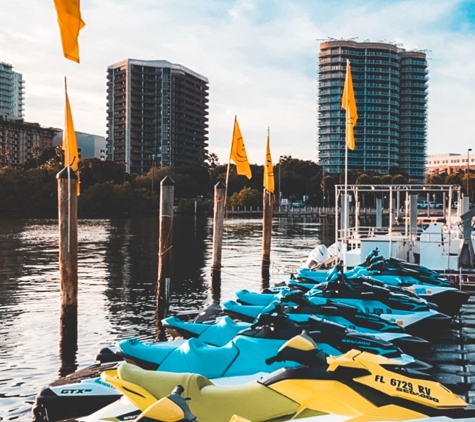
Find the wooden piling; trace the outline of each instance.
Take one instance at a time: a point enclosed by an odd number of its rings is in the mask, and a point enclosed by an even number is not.
[[[60,323],[60,354],[62,362],[61,376],[74,371],[75,355],[77,348],[77,312],[78,278],[77,245],[78,241],[77,218],[77,200],[76,185],[78,180],[75,172],[68,167],[62,170],[57,174],[58,188],[58,211],[59,233],[59,267],[61,300]]]
[[[262,250],[261,277],[262,280],[261,285],[262,288],[266,288],[269,287],[270,270],[270,254],[271,248],[272,226],[273,208],[274,196],[272,192],[268,192],[265,188],[263,191],[263,227]]]
[[[223,229],[225,209],[226,185],[220,181],[215,185],[214,194],[214,208],[213,231],[213,241],[211,273],[212,283],[212,296],[214,301],[216,302],[220,300],[221,285],[221,267],[222,247]]]
[[[159,218],[158,274],[156,293],[156,312],[157,340],[165,340],[165,330],[162,329],[162,319],[166,317],[168,309],[168,304],[170,288],[172,257],[173,219],[174,186],[174,182],[168,175],[161,181]]]

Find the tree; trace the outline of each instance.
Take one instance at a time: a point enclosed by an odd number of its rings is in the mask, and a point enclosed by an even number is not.
[[[426,184],[444,184],[445,180],[445,177],[442,175],[434,175],[436,174],[427,176]]]
[[[371,177],[367,174],[365,173],[361,173],[356,179],[355,184],[360,185],[370,185],[372,181]]]
[[[337,179],[338,175],[334,175],[328,174],[324,176],[323,177],[321,181],[321,187],[324,197],[324,206],[329,206],[330,204],[334,204],[335,191],[335,187],[337,183]]]
[[[6,167],[8,167],[10,163],[11,157],[11,150],[8,148],[4,147],[0,147],[0,163],[3,162]]]
[[[247,207],[251,206],[256,207],[262,206],[262,192],[248,187],[244,187],[241,191],[233,194],[228,200],[228,206],[233,207],[242,207],[246,206]]]
[[[112,182],[115,184],[123,184],[124,180],[124,164],[111,161],[104,161],[97,158],[90,159],[80,159],[79,167],[81,182],[81,191],[85,191],[90,187],[96,184],[100,184],[108,182]]]
[[[214,153],[211,153],[207,155],[207,160],[206,158],[205,164],[207,164],[209,168],[214,168],[220,165],[218,155]]]
[[[407,184],[407,176],[406,176],[402,174],[395,174],[392,178],[391,184],[396,185]]]

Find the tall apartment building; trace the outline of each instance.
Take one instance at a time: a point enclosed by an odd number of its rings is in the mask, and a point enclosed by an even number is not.
[[[408,174],[411,179],[418,182],[424,182],[427,138],[427,101],[428,73],[426,55],[423,51],[407,51],[393,44],[336,40],[321,42],[319,55],[318,110],[318,160],[325,173],[343,173],[345,166],[345,110],[340,106],[346,72],[346,61],[350,60],[354,88],[358,113],[358,119],[355,129],[355,150],[348,150],[348,169],[387,174],[391,167],[397,167]]]
[[[13,66],[2,62],[0,62],[0,115],[5,116],[24,118],[24,82],[21,74],[13,71]]]
[[[125,163],[127,172],[140,174],[147,171],[153,166],[166,166],[197,165],[203,163],[208,148],[208,79],[186,67],[163,60],[143,60],[127,59],[107,67],[107,104],[108,116],[107,145],[107,159]]]
[[[32,123],[24,122],[23,119],[16,117],[0,116],[0,167],[9,166],[7,167],[19,168],[31,159],[37,159],[44,150],[53,146],[53,140],[56,134],[60,130],[53,128],[46,128],[42,127],[37,123]]]

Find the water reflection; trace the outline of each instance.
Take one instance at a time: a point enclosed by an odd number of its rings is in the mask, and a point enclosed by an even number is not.
[[[60,304],[58,256],[58,228],[56,220],[0,220],[0,414],[4,420],[29,421],[30,404],[39,388],[53,381],[57,376],[90,364],[97,350],[120,339],[133,336],[152,341],[155,334],[155,295],[158,267],[158,217],[147,218],[79,221],[78,276],[79,280],[77,330],[66,330],[60,319]],[[177,216],[174,220],[173,254],[170,313],[196,313],[214,299],[210,288],[212,225],[211,219]],[[219,297],[224,300],[234,298],[234,292],[239,289],[258,290],[260,286],[262,241],[261,219],[226,219],[224,229],[221,284]],[[282,281],[289,276],[284,269],[295,268],[324,234],[325,226],[311,219],[274,220],[271,256],[271,283]]]
[[[59,376],[65,376],[77,370],[77,365],[76,356],[77,350],[78,330],[77,305],[69,305],[67,306],[62,306],[60,321],[60,333],[59,354],[61,365],[59,371]]]

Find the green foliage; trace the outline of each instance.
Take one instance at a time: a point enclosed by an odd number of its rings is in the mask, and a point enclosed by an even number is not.
[[[322,177],[321,183],[320,185],[325,199],[323,202],[323,206],[329,206],[334,204],[335,200],[335,187],[338,181],[338,175],[328,174]]]
[[[220,181],[226,183],[228,166],[219,164],[217,156],[209,154],[207,166],[155,167],[146,173],[139,175],[126,174],[124,164],[96,159],[85,159],[80,161],[81,194],[78,199],[79,217],[105,217],[135,213],[146,213],[157,212],[160,193],[160,183],[167,175],[175,181],[175,196],[178,212],[194,212],[196,199],[199,211],[211,211],[210,201],[213,197],[215,185]],[[62,151],[58,148],[42,151],[37,167],[36,159],[22,170],[7,168],[0,169],[0,213],[15,213],[28,216],[48,215],[57,216],[57,186],[56,175],[63,167]],[[276,197],[286,198],[291,201],[306,199],[307,205],[324,206],[333,206],[335,198],[335,184],[344,184],[344,174],[323,174],[321,168],[314,161],[294,159],[290,156],[282,156],[274,168],[275,190]],[[228,206],[243,207],[262,207],[263,173],[263,166],[251,165],[253,177],[249,180],[244,176],[236,174],[235,165],[231,163],[227,184]],[[383,175],[358,171],[348,171],[348,184],[368,185],[373,184],[400,184],[410,183],[406,174],[399,172],[397,168],[392,168],[389,175]],[[457,184],[466,189],[467,175],[463,172],[428,177],[427,183]],[[470,190],[475,196],[475,175],[471,175]],[[369,204],[374,200],[373,195],[363,195],[362,200]]]
[[[163,179],[168,176],[174,181],[175,185],[174,190],[175,198],[194,198],[206,195],[210,189],[210,179],[208,169],[202,166],[181,166],[175,167],[152,168],[148,173],[135,177],[135,184],[152,190],[152,179],[153,181],[153,190],[159,194],[160,190],[160,184]]]
[[[248,206],[257,207],[262,207],[263,197],[262,189],[261,191],[247,187],[244,187],[240,192],[236,192],[228,199],[227,204],[230,207],[250,207]]]
[[[42,169],[31,169],[27,171],[18,170],[6,167],[0,169],[0,213],[14,214],[21,216],[27,216],[31,215],[40,216],[52,216],[57,215],[57,183],[54,174]]]
[[[86,190],[90,187],[98,183],[101,184],[107,182],[112,182],[115,184],[121,184],[124,182],[125,168],[124,164],[111,161],[103,161],[94,157],[93,159],[82,159],[80,162],[79,167],[81,183],[81,189]]]
[[[365,173],[361,173],[357,178],[355,182],[355,184],[360,185],[367,185],[371,184],[372,180],[371,177],[367,174]]]
[[[407,175],[401,174],[396,174],[392,176],[391,184],[395,185],[406,184],[407,184],[408,180],[408,179]]]
[[[100,217],[113,216],[127,214],[136,210],[138,206],[134,200],[134,193],[130,183],[117,185],[112,182],[107,182],[103,183],[97,183],[82,193],[78,199],[78,216],[83,217]]]
[[[290,156],[282,156],[279,163],[274,166],[275,192],[278,197],[280,192],[281,198],[285,198],[291,201],[301,201],[307,198],[306,203],[310,205],[323,205],[324,190],[322,188],[322,178],[323,176],[321,168],[315,163],[309,160],[304,160],[294,159]]]
[[[206,207],[202,199],[197,199],[188,198],[182,199],[178,202],[176,209],[177,212],[183,214],[195,214],[195,206],[196,208],[196,213],[201,215],[205,211]]]

